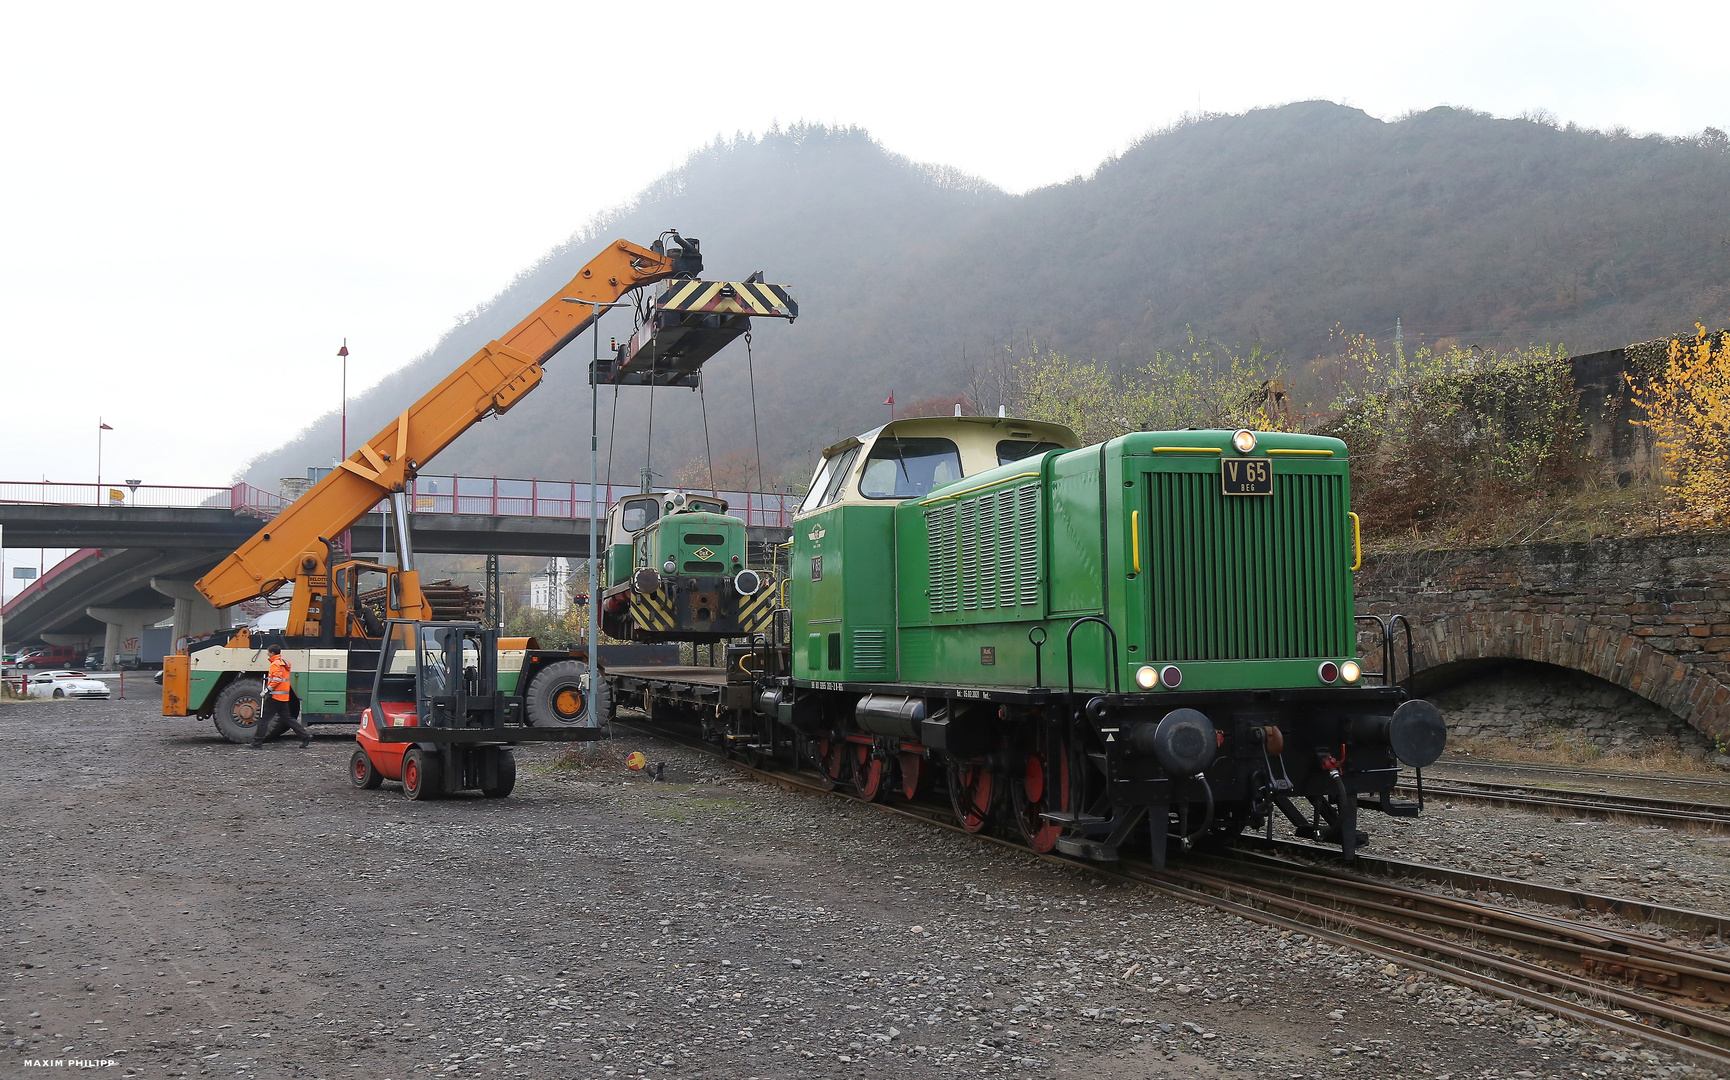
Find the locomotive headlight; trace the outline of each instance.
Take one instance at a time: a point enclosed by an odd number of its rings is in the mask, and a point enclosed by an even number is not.
[[[734,589],[742,596],[749,597],[754,595],[762,588],[761,579],[755,570],[748,569],[742,569],[735,576],[733,580]]]
[[[1174,665],[1166,665],[1160,672],[1160,680],[1167,689],[1176,689],[1181,685],[1183,678],[1181,670]]]
[[[676,561],[670,558],[664,563],[663,568],[664,572],[670,575],[676,571]]]
[[[1151,665],[1143,665],[1136,671],[1136,681],[1138,686],[1144,690],[1153,690],[1158,683],[1158,670]]]
[[[1323,661],[1318,668],[1318,678],[1325,683],[1332,684],[1337,680],[1340,674],[1340,667],[1334,661]]]
[[[1340,664],[1340,676],[1346,683],[1356,683],[1362,674],[1360,665],[1356,661],[1348,660]]]
[[[1257,444],[1255,434],[1247,429],[1240,429],[1232,435],[1232,444],[1237,451],[1242,454],[1252,453]]]

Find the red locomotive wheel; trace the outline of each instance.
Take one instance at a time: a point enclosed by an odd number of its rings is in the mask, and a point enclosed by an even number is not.
[[[1043,797],[1044,785],[1044,772],[1042,760],[1037,755],[1030,755],[1027,759],[1024,772],[1023,789],[1028,799],[1033,802],[1037,802]]]
[[[1011,794],[1018,826],[1026,842],[1036,851],[1043,853],[1053,850],[1063,827],[1045,820],[1041,814],[1067,810],[1070,799],[1068,758],[1059,748],[1036,745],[1028,749],[1022,775],[1011,784]]]
[[[846,781],[847,753],[848,744],[842,739],[826,736],[812,740],[813,757],[827,778],[836,785]]]
[[[919,754],[904,752],[899,755],[899,760],[902,794],[911,801],[917,795],[922,777],[922,760]]]
[[[885,761],[872,752],[873,748],[867,745],[851,744],[854,751],[853,772],[855,789],[860,798],[867,802],[876,802],[884,790]]]
[[[948,772],[948,781],[953,811],[959,825],[968,832],[979,832],[989,822],[993,796],[993,776],[984,763],[970,763],[958,764],[951,761]]]

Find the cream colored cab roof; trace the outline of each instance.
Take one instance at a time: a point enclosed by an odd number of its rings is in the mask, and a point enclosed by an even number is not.
[[[633,542],[633,535],[665,514],[666,503],[676,492],[671,490],[635,492],[617,498],[608,509],[606,531],[608,545],[629,544]],[[690,505],[695,508],[724,514],[729,506],[726,500],[715,496],[684,492]],[[652,503],[652,512],[639,515],[645,519],[633,529],[627,529],[624,514],[627,507],[645,501]]]
[[[1071,429],[1058,424],[1008,417],[979,417],[960,416],[900,419],[826,448],[809,492],[794,518],[836,505],[889,505],[925,493],[889,495],[884,475],[903,467],[893,454],[874,457],[873,451],[885,440],[943,439],[954,444],[959,457],[925,462],[932,475],[919,479],[928,489],[999,467],[999,444],[1009,442],[1054,445],[1068,449],[1080,447],[1079,439]],[[845,461],[846,475],[838,481],[833,469]]]

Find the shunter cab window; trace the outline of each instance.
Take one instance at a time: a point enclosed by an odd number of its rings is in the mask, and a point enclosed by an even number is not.
[[[801,512],[813,510],[832,502],[838,495],[846,478],[850,473],[858,454],[858,446],[853,446],[844,452],[825,459],[801,508]]]
[[[1026,458],[1040,456],[1051,450],[1063,449],[1062,445],[1051,442],[1035,442],[1023,440],[1006,440],[998,442],[996,449],[998,464],[1003,465]]]
[[[651,499],[632,500],[626,503],[621,515],[621,526],[627,532],[633,533],[642,529],[659,517],[659,506],[657,500]]]
[[[868,458],[860,483],[861,494],[868,498],[907,498],[923,496],[937,486],[957,480],[963,476],[959,453],[955,443],[944,438],[907,438],[890,437],[878,439]]]

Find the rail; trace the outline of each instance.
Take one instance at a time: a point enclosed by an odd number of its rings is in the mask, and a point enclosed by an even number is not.
[[[593,515],[599,494],[600,517],[616,498],[635,493],[637,489],[568,481],[424,474],[410,482],[408,491],[411,514],[474,514],[509,517],[588,519]],[[0,503],[184,509],[220,508],[266,518],[274,517],[286,505],[280,495],[244,482],[222,487],[181,485],[65,483],[43,482],[0,482]],[[752,526],[787,527],[797,504],[797,496],[773,492],[723,491],[715,493],[729,504],[729,514]],[[387,504],[380,502],[375,512],[384,512]]]

